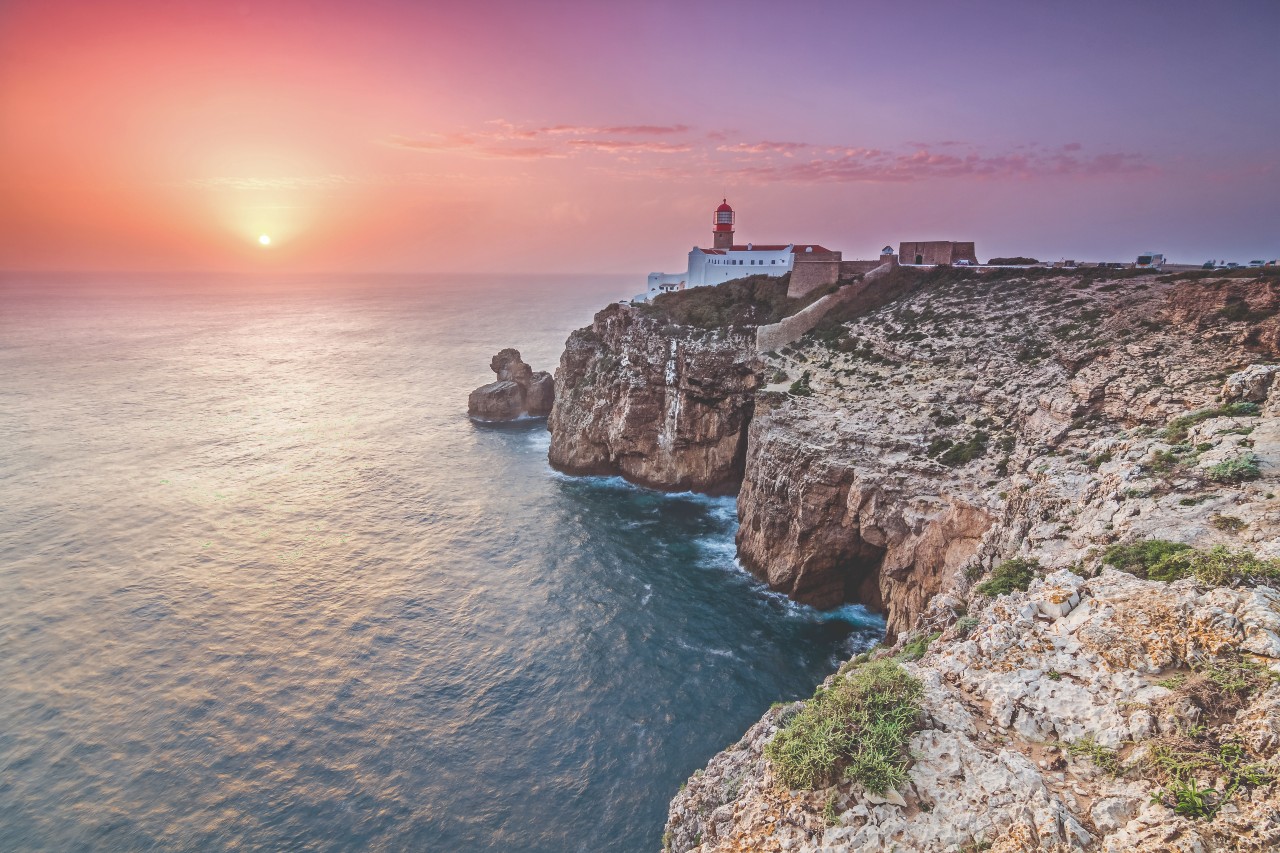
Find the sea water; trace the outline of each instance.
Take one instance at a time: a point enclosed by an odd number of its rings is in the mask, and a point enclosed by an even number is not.
[[[548,467],[545,421],[483,427],[464,416],[468,390],[493,379],[487,361],[501,347],[517,346],[535,369],[553,369],[567,333],[636,283],[625,277],[407,277],[7,276],[0,280],[0,850],[226,850],[653,851],[659,847],[668,802],[688,775],[737,738],[772,702],[805,696],[845,655],[878,639],[883,623],[856,607],[825,615],[772,595],[740,570],[735,559],[733,498],[658,494],[609,478],[570,478]]]

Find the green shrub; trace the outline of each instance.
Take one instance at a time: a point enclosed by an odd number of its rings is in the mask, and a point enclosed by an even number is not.
[[[962,637],[968,637],[976,627],[980,624],[980,620],[976,617],[966,615],[959,618],[955,624],[957,634]]]
[[[1280,559],[1261,560],[1247,551],[1232,551],[1223,546],[1217,546],[1208,551],[1193,550],[1178,552],[1167,557],[1151,568],[1148,573],[1151,579],[1169,581],[1192,577],[1204,584],[1215,586],[1233,585],[1239,583],[1252,584],[1273,582],[1280,579]]]
[[[1109,450],[1090,458],[1086,463],[1089,468],[1096,471],[1101,465],[1112,461],[1113,455]]]
[[[790,393],[795,396],[811,396],[813,392],[810,386],[810,371],[806,370],[802,373],[801,378],[792,383],[789,389]]]
[[[766,755],[774,763],[779,781],[790,789],[815,789],[833,784],[843,777],[855,781],[874,794],[881,795],[905,782],[909,757],[906,747],[910,735],[918,726],[923,685],[893,660],[870,661],[844,677],[837,677],[829,688],[819,688],[810,701],[797,713],[766,747]]]
[[[950,467],[957,467],[967,463],[983,455],[987,448],[988,434],[982,430],[977,430],[963,442],[953,442],[949,440],[940,438],[932,440],[928,451],[929,455],[935,458],[941,463]]]
[[[1217,482],[1234,483],[1256,480],[1261,477],[1261,471],[1259,466],[1260,458],[1253,453],[1247,453],[1240,456],[1220,462],[1205,469],[1209,477]]]
[[[1184,544],[1160,540],[1147,540],[1139,543],[1112,546],[1103,554],[1103,562],[1139,577],[1168,582],[1191,577],[1207,585],[1219,586],[1239,584],[1269,583],[1280,579],[1280,559],[1263,560],[1246,551],[1232,551],[1220,545],[1207,551],[1196,549]]]
[[[1260,407],[1257,403],[1245,402],[1236,402],[1218,408],[1199,410],[1190,414],[1175,418],[1169,423],[1164,431],[1164,437],[1167,442],[1174,444],[1181,443],[1186,439],[1189,428],[1204,421],[1217,417],[1238,417],[1255,416],[1260,413]]]
[[[1040,567],[1038,561],[1033,559],[1015,558],[1000,563],[994,570],[991,578],[976,587],[976,592],[993,597],[1007,594],[1015,590],[1026,591]]]
[[[991,258],[988,263],[994,266],[1006,266],[1033,265],[1040,262],[1033,258],[1021,256],[1014,257],[1007,257]]]
[[[1149,570],[1169,555],[1192,549],[1189,545],[1165,540],[1151,539],[1125,545],[1112,545],[1104,553],[1101,561],[1118,569],[1142,578],[1147,578]]]

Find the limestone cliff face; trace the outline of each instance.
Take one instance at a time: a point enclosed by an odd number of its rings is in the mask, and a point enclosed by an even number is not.
[[[1280,670],[1280,594],[1273,590],[1204,589],[1184,581],[1169,585],[1108,570],[1089,580],[1063,570],[976,609],[969,626],[948,628],[919,661],[902,664],[924,684],[923,720],[908,744],[914,762],[901,789],[876,797],[847,780],[817,791],[793,791],[780,784],[764,749],[800,705],[777,705],[737,743],[719,754],[673,799],[666,835],[667,849],[678,852],[779,851],[958,853],[979,850],[1007,853],[1095,851],[1102,853],[1166,853],[1170,851],[1271,851],[1280,846],[1280,787],[1273,781],[1280,764],[1280,689],[1263,674],[1249,697],[1224,712],[1198,698],[1189,669],[1241,652],[1261,666]],[[1224,743],[1258,765],[1260,785],[1239,787],[1211,819],[1180,816],[1168,802],[1154,757],[1176,748],[1195,754],[1189,730],[1216,752]],[[1202,769],[1197,787],[1223,786]]]
[[[591,327],[572,332],[555,375],[556,397],[549,421],[552,438],[549,456],[552,466],[567,473],[585,475],[620,475],[639,484],[666,490],[729,493],[736,490],[741,479],[746,447],[745,428],[751,417],[759,367],[751,331],[702,332],[691,328],[670,327],[627,306],[614,305],[597,314]]]
[[[891,642],[936,637],[921,660],[902,662],[925,685],[921,728],[911,737],[908,781],[880,798],[847,779],[820,791],[786,790],[764,750],[799,704],[774,708],[735,745],[716,756],[672,802],[666,840],[673,851],[919,851],[1258,851],[1280,849],[1280,594],[1274,581],[1258,585],[1140,579],[1103,565],[1107,547],[1155,539],[1280,559],[1280,289],[1273,280],[1163,281],[1153,276],[1107,282],[1078,277],[1024,281],[974,281],[918,291],[849,321],[842,334],[788,348],[765,364],[776,383],[758,391],[739,501],[741,559],[774,587],[821,605],[849,597],[878,606],[888,615]],[[1016,557],[1037,568],[1029,589],[991,597],[977,587],[999,562]],[[1225,701],[1206,699],[1205,684],[1226,670],[1257,674],[1256,686]],[[1197,817],[1177,812],[1174,791],[1191,784],[1222,806]],[[1256,770],[1247,783],[1231,782],[1210,755],[1234,755]],[[807,373],[806,393],[786,393],[790,381]]]
[[[1156,430],[1178,414],[1219,404],[1224,373],[1276,352],[1271,326],[1280,304],[1274,285],[1265,282],[1167,283],[1154,277],[1105,283],[1068,278],[1026,282],[964,282],[943,288],[922,288],[848,323],[844,337],[824,344],[809,340],[769,361],[766,371],[791,379],[808,373],[810,395],[788,395],[786,380],[762,390],[749,431],[748,452],[739,502],[739,557],[774,588],[819,607],[855,599],[885,611],[891,638],[910,629],[934,594],[953,593],[992,561],[1039,544],[1062,553],[1096,544],[1129,524],[1123,519],[1152,511],[1132,495],[1150,484],[1113,481],[1112,461],[1133,430]],[[1205,465],[1247,449],[1220,435],[1195,457]],[[1124,445],[1130,454],[1155,453],[1150,440]]]

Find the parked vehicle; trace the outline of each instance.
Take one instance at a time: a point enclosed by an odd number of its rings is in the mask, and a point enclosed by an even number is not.
[[[1162,254],[1152,253],[1147,253],[1138,256],[1135,267],[1141,269],[1160,269],[1166,260]]]
[[[970,261],[966,259],[955,260],[953,266],[973,266],[974,264]]]
[[[1265,261],[1261,260],[1251,260],[1248,266],[1251,268],[1260,268],[1265,266]]]

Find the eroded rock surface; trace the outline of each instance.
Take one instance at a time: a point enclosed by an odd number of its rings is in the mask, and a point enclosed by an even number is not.
[[[478,388],[470,394],[468,402],[468,416],[485,421],[502,421],[513,420],[523,416],[547,416],[554,402],[554,379],[545,371],[534,372],[522,359],[518,350],[508,348],[502,350],[491,359],[491,368],[497,376],[497,381]]]
[[[736,745],[716,756],[672,802],[666,842],[673,851],[970,851],[1155,851],[1272,850],[1280,843],[1280,788],[1274,781],[1238,792],[1210,819],[1187,820],[1151,798],[1158,786],[1143,776],[1143,750],[1157,737],[1194,723],[1209,726],[1216,741],[1239,742],[1272,773],[1280,772],[1280,686],[1258,691],[1244,706],[1220,721],[1198,716],[1194,707],[1160,715],[1175,694],[1160,677],[1237,650],[1248,636],[1266,637],[1261,646],[1280,649],[1280,594],[1272,590],[1205,589],[1186,581],[1167,585],[1108,570],[1089,580],[1062,570],[1032,584],[1030,590],[1000,597],[976,612],[977,624],[963,633],[953,626],[919,661],[903,664],[925,684],[924,721],[909,743],[915,760],[904,787],[879,798],[848,782],[817,791],[790,791],[779,785],[763,749],[798,705],[780,706],[766,714]],[[1119,765],[1134,771],[1113,775],[1067,745],[1091,742],[1113,751]],[[1274,652],[1259,659],[1280,671]]]
[[[677,851],[1133,851],[1280,850],[1280,684],[1258,687],[1236,705],[1203,708],[1176,684],[1231,661],[1280,673],[1280,591],[1144,579],[1103,567],[1102,554],[1111,545],[1154,539],[1280,558],[1280,328],[1280,292],[1272,281],[1161,281],[1155,276],[1108,281],[1077,277],[1044,280],[972,281],[919,291],[765,359],[748,438],[739,503],[741,560],[774,588],[819,605],[858,599],[887,612],[891,643],[939,634],[922,659],[902,662],[925,686],[923,725],[912,737],[908,784],[879,798],[848,781],[819,791],[785,790],[763,750],[799,704],[775,707],[732,748],[717,755],[672,802],[666,841]],[[1178,815],[1152,758],[1180,737],[1239,753],[1257,766],[1256,783],[1231,789],[1225,805],[1207,817]],[[1038,567],[1030,589],[991,598],[976,587],[998,564],[1013,557]],[[1220,795],[1231,787],[1218,769],[1207,765],[1179,772]]]
[[[566,473],[586,475],[621,475],[634,482],[660,489],[726,493],[735,491],[741,479],[746,446],[745,427],[749,421],[759,377],[752,330],[723,330],[707,332],[690,328],[668,327],[628,306],[614,305],[597,314],[591,327],[575,331],[568,340],[556,375],[557,396],[549,421],[552,437],[549,457],[552,465]]]
[[[1069,565],[1091,546],[1140,535],[1213,544],[1255,544],[1271,549],[1272,529],[1257,520],[1280,513],[1274,484],[1215,482],[1214,465],[1256,456],[1265,478],[1274,477],[1280,454],[1271,417],[1219,416],[1190,425],[1185,435],[1170,437],[1163,430],[1175,417],[1241,400],[1266,408],[1276,366],[1260,363],[1278,353],[1268,344],[1275,299],[1271,283],[1164,282],[1146,277],[1106,283],[1067,278],[1038,281],[969,281],[915,291],[848,324],[844,336],[822,342],[809,339],[767,361],[765,373],[779,379],[758,394],[739,500],[739,555],[742,562],[776,589],[819,607],[856,599],[886,611],[891,637],[910,628],[934,594],[963,594],[965,577],[1019,551],[1042,551],[1051,565]],[[809,395],[788,394],[790,382],[808,373]],[[1234,531],[1214,526],[1221,514],[1241,521]],[[1215,310],[1194,308],[1197,293]]]

